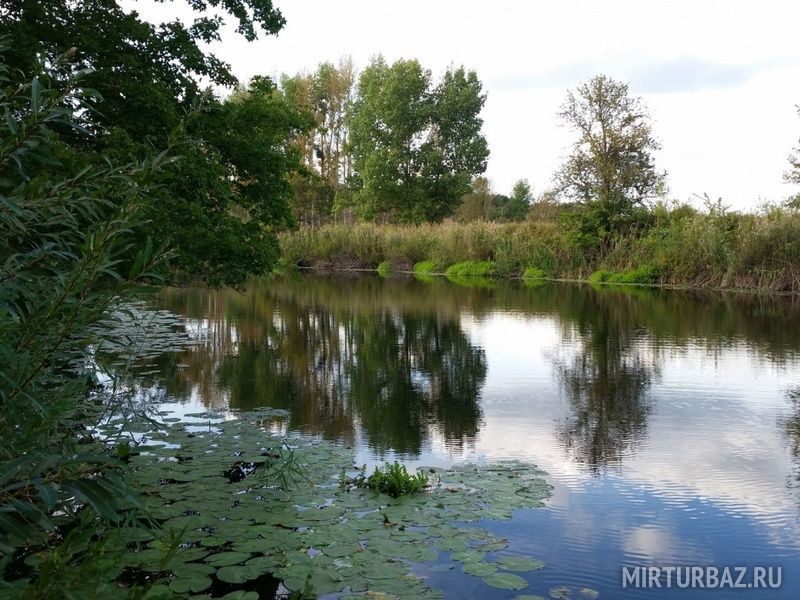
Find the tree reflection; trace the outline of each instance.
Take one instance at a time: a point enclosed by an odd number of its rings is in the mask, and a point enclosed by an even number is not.
[[[366,433],[368,445],[381,454],[390,451],[407,454],[418,454],[427,438],[438,435],[450,446],[460,447],[474,439],[482,417],[478,401],[487,370],[484,352],[470,343],[456,318],[431,311],[399,311],[380,306],[353,308],[332,307],[316,297],[284,295],[277,300],[268,294],[235,295],[230,292],[208,292],[208,303],[197,309],[209,334],[206,343],[176,359],[187,366],[173,371],[166,384],[175,395],[197,394],[211,406],[244,409],[266,406],[289,409],[288,428],[355,444],[357,428]],[[188,303],[193,300],[178,289],[169,293],[167,307],[184,314],[191,311]],[[370,295],[368,285],[360,295]],[[224,302],[218,302],[220,293],[225,295]],[[224,305],[224,311],[212,310]]]
[[[565,339],[575,342],[567,345],[566,357],[556,359],[556,374],[570,405],[571,415],[560,424],[558,434],[564,446],[577,460],[596,472],[621,461],[645,437],[648,417],[652,410],[647,391],[659,371],[652,353],[656,351],[637,343],[637,321],[625,297],[612,294],[605,290],[598,292],[582,293],[566,313],[569,318],[565,324]]]
[[[793,406],[792,414],[787,418],[782,419],[781,423],[789,445],[789,451],[796,464],[795,471],[790,478],[788,485],[794,488],[800,489],[800,388],[787,391],[787,395]]]

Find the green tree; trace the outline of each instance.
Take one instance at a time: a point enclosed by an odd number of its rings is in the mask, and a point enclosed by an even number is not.
[[[111,438],[96,428],[117,418],[119,398],[89,394],[96,375],[87,356],[87,345],[111,340],[128,347],[132,340],[101,334],[97,328],[122,297],[155,278],[162,255],[157,244],[146,237],[148,196],[156,192],[155,174],[170,161],[167,151],[135,163],[117,165],[109,158],[101,168],[79,168],[74,141],[86,138],[92,113],[81,81],[71,79],[61,89],[59,78],[50,77],[44,68],[27,84],[9,83],[9,70],[0,59],[0,112],[6,116],[0,123],[0,475],[0,596],[29,598],[108,597],[119,591],[116,585],[106,581],[127,551],[121,530],[145,515],[137,510],[138,499],[117,472],[122,463],[112,453]],[[35,551],[37,557],[22,570],[15,566]],[[56,71],[64,65],[57,58],[53,67]]]
[[[472,183],[471,190],[461,198],[461,203],[455,212],[454,216],[458,221],[465,222],[477,221],[482,220],[487,221],[493,218],[495,200],[496,196],[492,194],[489,180],[483,176],[479,176],[474,179]]]
[[[486,99],[475,72],[465,72],[463,68],[447,71],[438,86],[432,87],[431,73],[414,60],[400,60],[390,66],[379,56],[360,75],[357,96],[350,117],[351,147],[358,191],[354,202],[362,216],[369,218],[380,216],[406,222],[437,221],[453,213],[461,197],[468,191],[471,179],[485,170],[488,151],[485,138],[480,132],[482,124],[479,114]]]
[[[525,219],[530,208],[532,194],[531,193],[531,187],[527,180],[523,179],[517,181],[514,185],[510,196],[503,196],[496,199],[495,219],[503,221],[521,221]]]
[[[88,166],[100,164],[104,155],[122,162],[148,156],[154,147],[163,147],[189,110],[201,103],[209,113],[193,122],[190,132],[198,143],[183,148],[184,162],[163,172],[161,196],[151,209],[155,230],[171,239],[177,266],[195,278],[208,278],[213,282],[239,283],[249,274],[267,270],[276,258],[274,230],[287,225],[287,188],[282,182],[293,167],[292,156],[280,157],[297,125],[263,84],[255,99],[244,103],[223,102],[203,90],[209,84],[231,88],[238,84],[229,66],[203,48],[219,38],[225,13],[233,17],[238,32],[251,41],[261,33],[275,34],[285,22],[270,0],[188,0],[189,20],[152,24],[144,21],[135,11],[125,11],[116,0],[3,0],[0,33],[12,36],[13,44],[5,60],[12,80],[19,73],[35,73],[41,61],[55,64],[55,57],[71,49],[69,61],[59,62],[53,76],[64,81],[79,71],[84,73],[82,84],[98,92],[87,104],[88,110],[83,125],[94,134],[92,138],[70,136],[66,138],[83,151],[75,158]],[[236,133],[249,132],[247,118],[254,126],[260,143],[273,142],[274,147],[261,149]]]
[[[559,117],[579,134],[570,155],[554,177],[561,194],[583,205],[580,233],[586,241],[605,239],[609,233],[623,229],[630,225],[638,207],[651,198],[663,193],[665,174],[656,169],[653,153],[661,147],[653,136],[649,118],[641,99],[629,96],[629,86],[600,74],[568,94],[567,99],[559,113]]]
[[[350,58],[344,58],[337,67],[330,63],[321,63],[313,74],[303,73],[290,77],[284,75],[281,79],[281,89],[288,102],[299,111],[308,117],[309,129],[296,137],[296,145],[302,158],[304,169],[291,177],[293,192],[292,208],[297,221],[311,225],[324,222],[329,218],[333,204],[333,199],[352,173],[350,154],[347,150],[348,138],[347,115],[351,107],[355,72]]]

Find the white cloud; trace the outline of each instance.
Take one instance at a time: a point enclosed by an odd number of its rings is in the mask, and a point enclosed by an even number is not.
[[[456,0],[381,2],[365,0],[276,0],[288,23],[279,35],[248,44],[229,28],[215,50],[243,80],[257,74],[275,75],[313,69],[320,61],[337,61],[341,55],[351,55],[357,66],[364,66],[373,55],[381,53],[389,60],[413,56],[437,73],[453,63],[476,69],[490,96],[484,113],[485,129],[492,153],[487,174],[500,192],[508,190],[517,178],[527,177],[539,192],[546,189],[571,137],[557,124],[555,115],[566,90],[598,72],[631,82],[632,93],[644,95],[656,123],[656,132],[664,144],[659,165],[668,170],[672,196],[684,200],[699,192],[722,197],[736,208],[753,208],[763,198],[779,200],[793,191],[781,182],[787,156],[800,136],[800,122],[793,105],[800,103],[800,54],[796,47],[796,25],[800,20],[800,5],[795,1],[705,1],[643,2],[635,0],[576,0],[557,2],[538,2]],[[174,6],[136,4],[144,15],[176,14]]]

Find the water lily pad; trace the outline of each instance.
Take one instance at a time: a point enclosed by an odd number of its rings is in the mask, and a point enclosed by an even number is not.
[[[511,571],[521,572],[538,570],[544,567],[544,563],[539,560],[516,556],[505,556],[497,559],[498,565],[504,569]]]
[[[600,596],[599,592],[593,589],[584,587],[578,591],[579,596],[588,600],[594,600]]]
[[[478,577],[486,577],[493,574],[497,571],[497,565],[483,561],[477,561],[475,562],[468,562],[463,564],[462,570],[464,573]]]
[[[242,563],[251,558],[251,554],[243,552],[236,552],[233,551],[229,552],[224,552],[211,555],[205,558],[205,561],[210,565],[217,567],[221,567],[239,564]]]
[[[493,587],[501,589],[512,590],[516,590],[523,589],[528,586],[527,581],[521,577],[510,573],[502,573],[498,572],[490,575],[484,578],[484,582]]]
[[[216,573],[216,577],[223,582],[234,584],[240,584],[260,576],[262,571],[255,566],[235,565],[221,567]]]
[[[193,593],[199,593],[209,588],[212,583],[211,577],[204,576],[200,576],[186,579],[182,578],[177,578],[172,580],[169,585],[170,590],[178,594]]]

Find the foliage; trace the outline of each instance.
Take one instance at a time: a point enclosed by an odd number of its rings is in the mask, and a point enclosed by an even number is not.
[[[613,274],[612,272],[605,269],[599,269],[591,274],[587,280],[591,283],[606,283]]]
[[[484,222],[428,224],[411,227],[390,225],[359,224],[352,226],[331,225],[311,231],[303,230],[281,235],[280,242],[286,261],[293,264],[337,266],[341,264],[370,268],[383,260],[412,263],[431,260],[436,267],[467,261],[494,261],[498,276],[518,277],[531,265],[556,278],[586,279],[598,269],[614,273],[632,271],[644,266],[652,267],[660,283],[709,288],[745,288],[775,291],[800,291],[800,212],[779,206],[767,207],[758,214],[741,214],[728,211],[711,203],[704,212],[682,205],[657,205],[649,214],[650,226],[645,230],[633,230],[612,235],[603,246],[588,253],[567,230],[552,221],[536,220],[505,224]]]
[[[78,72],[84,73],[82,84],[98,92],[85,102],[90,110],[75,115],[94,135],[90,138],[65,134],[65,139],[78,150],[71,160],[91,168],[102,168],[106,156],[123,163],[150,156],[153,147],[164,148],[189,112],[202,108],[205,112],[188,126],[196,141],[182,149],[184,160],[166,167],[158,177],[162,187],[149,204],[152,225],[160,240],[169,240],[174,249],[174,264],[190,277],[215,283],[241,283],[249,274],[267,272],[278,256],[274,232],[292,223],[286,204],[292,193],[286,178],[299,162],[289,149],[289,139],[307,124],[280,99],[266,79],[253,80],[248,91],[223,102],[202,89],[209,84],[230,88],[239,85],[228,65],[204,49],[211,42],[219,40],[225,12],[234,17],[238,33],[252,41],[260,33],[275,34],[285,22],[270,0],[189,0],[186,23],[178,20],[157,24],[147,23],[136,11],[124,10],[116,0],[57,0],[42,3],[31,0],[4,1],[0,33],[13,35],[13,44],[5,59],[11,77],[38,72],[40,62],[52,64],[57,56],[69,51],[69,60],[59,61],[51,76],[63,82]]]
[[[413,272],[417,274],[433,274],[437,272],[439,268],[435,261],[431,260],[424,260],[426,261],[421,261],[415,264],[413,268]]]
[[[496,270],[496,266],[494,262],[490,261],[464,261],[452,265],[446,269],[446,275],[456,277],[485,277],[492,276]]]
[[[386,464],[385,469],[376,467],[373,473],[365,480],[364,485],[374,491],[387,494],[394,498],[407,495],[413,495],[424,491],[428,485],[428,478],[422,471],[411,475],[403,464],[395,462]]]
[[[660,147],[652,134],[646,111],[640,99],[629,96],[628,86],[600,74],[568,94],[566,101],[559,113],[559,117],[579,134],[571,153],[555,177],[559,189],[565,196],[580,203],[581,209],[578,213],[579,234],[588,242],[592,234],[603,242],[609,234],[629,228],[636,207],[648,199],[663,192],[664,174],[656,169],[653,154]]]
[[[658,272],[651,266],[645,265],[633,270],[612,274],[605,280],[609,283],[620,284],[652,284],[658,282]]]
[[[117,471],[122,465],[93,427],[110,416],[116,405],[89,397],[94,373],[86,370],[88,346],[103,341],[94,327],[123,294],[130,293],[140,284],[157,278],[163,250],[148,237],[145,206],[154,193],[156,173],[170,163],[167,151],[137,163],[117,165],[108,159],[102,168],[76,168],[73,148],[63,142],[63,135],[82,140],[93,111],[85,99],[93,97],[78,74],[65,83],[44,69],[28,84],[14,84],[8,80],[9,69],[0,63],[0,110],[6,117],[0,124],[0,354],[0,556],[0,569],[7,572],[12,560],[35,549],[37,553],[28,570],[6,590],[41,598],[103,595],[111,589],[96,573],[118,561],[120,528],[137,525],[139,500]],[[65,63],[56,58],[51,71],[58,73]]]
[[[522,277],[524,279],[543,279],[547,278],[547,274],[544,270],[537,268],[533,267],[529,267],[524,270]]]
[[[393,271],[391,263],[387,261],[383,261],[379,263],[376,269],[377,272],[380,276],[385,277],[389,276]]]
[[[293,192],[286,174],[299,168],[299,157],[292,144],[293,136],[305,126],[304,118],[288,105],[270,80],[257,77],[245,88],[241,88],[223,103],[211,106],[197,117],[190,131],[197,141],[182,149],[183,158],[164,172],[170,183],[162,186],[160,196],[151,209],[156,230],[162,239],[169,239],[177,250],[174,263],[183,273],[213,284],[239,285],[252,274],[268,272],[278,260],[279,251],[275,232],[292,226],[293,220],[288,204]]]
[[[475,73],[460,68],[447,70],[439,84],[433,87],[430,73],[415,60],[399,60],[390,66],[379,56],[360,74],[358,92],[349,120],[350,136],[357,191],[354,201],[358,211],[365,218],[387,217],[404,222],[438,221],[452,213],[459,199],[468,190],[471,177],[485,171],[488,153],[487,143],[481,132],[482,121],[479,116],[486,98]]]

